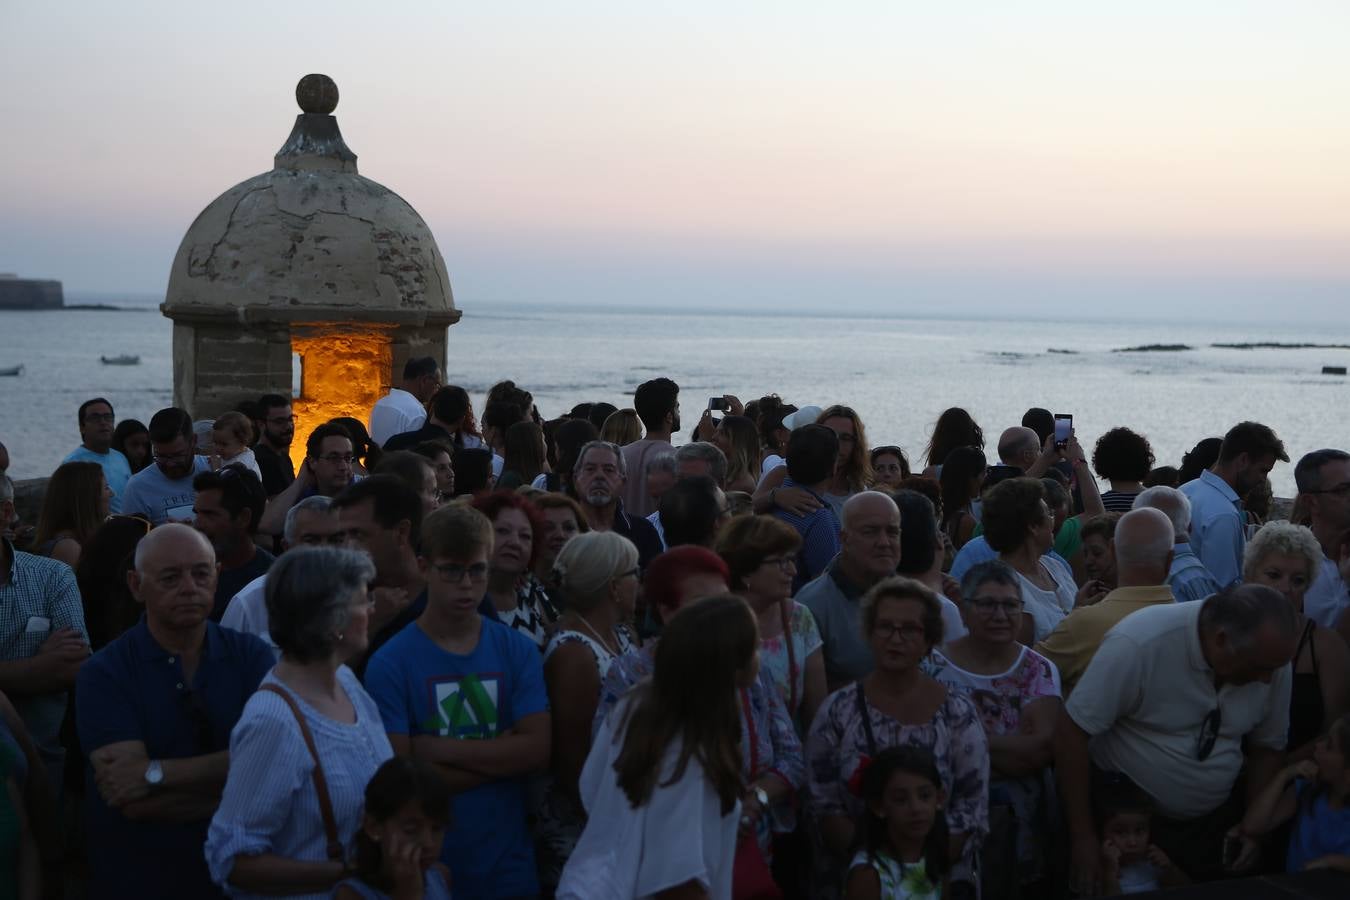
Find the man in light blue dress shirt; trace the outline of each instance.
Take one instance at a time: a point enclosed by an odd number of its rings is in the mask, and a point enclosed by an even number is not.
[[[1240,580],[1246,536],[1242,498],[1265,480],[1277,460],[1287,462],[1289,458],[1281,441],[1269,427],[1255,422],[1241,422],[1225,434],[1217,463],[1198,478],[1181,486],[1191,505],[1190,546],[1222,588]]]
[[[61,462],[95,462],[103,468],[106,482],[113,494],[109,510],[113,513],[120,512],[122,495],[131,475],[130,464],[124,454],[110,446],[114,434],[115,416],[112,405],[102,397],[85,401],[78,409],[78,421],[82,444]]]

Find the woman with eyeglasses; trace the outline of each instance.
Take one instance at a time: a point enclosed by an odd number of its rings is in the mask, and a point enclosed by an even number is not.
[[[1293,663],[1287,749],[1287,760],[1296,761],[1311,757],[1316,739],[1334,722],[1350,710],[1350,651],[1340,637],[1307,617],[1304,608],[1305,595],[1322,568],[1323,552],[1313,532],[1306,527],[1285,522],[1272,522],[1262,527],[1245,546],[1242,577],[1246,583],[1264,584],[1280,592],[1289,602],[1296,614],[1299,640]]]
[[[107,483],[102,466],[92,462],[67,462],[58,467],[49,480],[35,538],[34,553],[66,563],[73,568],[78,565],[82,550],[107,517],[113,494]]]
[[[554,566],[567,608],[543,652],[544,674],[552,712],[552,763],[550,776],[537,812],[534,833],[542,885],[547,890],[553,888],[582,831],[585,817],[578,792],[579,777],[591,747],[592,726],[599,700],[601,686],[612,662],[637,644],[631,628],[638,590],[638,550],[629,540],[612,532],[592,532],[575,537],[562,548]]]
[[[761,664],[774,683],[800,731],[804,731],[827,694],[821,634],[811,611],[791,598],[796,556],[802,539],[795,529],[775,517],[750,515],[734,519],[720,532],[715,549],[729,568],[732,589],[748,601],[759,622]]]
[[[855,826],[863,811],[863,802],[851,788],[864,764],[890,745],[916,745],[933,753],[948,800],[953,897],[975,897],[974,862],[988,827],[989,747],[977,708],[963,692],[952,690],[926,674],[920,665],[943,640],[942,607],[932,590],[911,579],[893,577],[876,584],[861,600],[863,634],[873,650],[876,666],[869,676],[828,696],[817,713],[806,742],[810,798],[825,849],[818,889],[822,896],[835,896],[858,837]]]
[[[1052,757],[1052,737],[1061,707],[1061,693],[1056,669],[1047,659],[1017,641],[1023,601],[1018,576],[1006,564],[995,560],[975,565],[963,578],[961,596],[967,633],[934,650],[926,666],[932,676],[951,691],[966,695],[977,705],[988,741],[991,771],[990,830],[981,855],[982,898],[1012,896],[1038,896],[1044,891],[1035,884],[1046,875],[1044,838],[1050,827],[1043,800],[1044,775]]]

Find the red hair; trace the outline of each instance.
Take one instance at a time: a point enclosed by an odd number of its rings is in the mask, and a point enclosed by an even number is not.
[[[542,547],[542,536],[547,522],[536,505],[523,495],[511,490],[496,490],[477,495],[471,502],[472,507],[482,513],[495,525],[495,520],[504,510],[514,509],[523,513],[529,521],[532,532],[532,544],[529,565],[532,570],[537,561]]]
[[[725,584],[729,583],[730,573],[726,562],[714,552],[704,547],[693,545],[682,545],[660,554],[647,566],[643,583],[644,592],[649,605],[668,612],[679,609],[686,598],[680,596],[681,583],[686,576],[698,574],[718,575]]]

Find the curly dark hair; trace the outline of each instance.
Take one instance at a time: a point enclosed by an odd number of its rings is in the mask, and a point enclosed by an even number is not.
[[[1100,477],[1108,480],[1141,481],[1147,477],[1155,462],[1155,458],[1147,438],[1127,428],[1117,427],[1108,431],[1099,438],[1094,448],[1092,460],[1093,468]]]
[[[1012,552],[1021,546],[1031,529],[1042,522],[1045,514],[1039,502],[1045,499],[1045,488],[1039,479],[1027,477],[1016,477],[1001,482],[985,494],[982,515],[985,536],[989,547],[1000,553]]]

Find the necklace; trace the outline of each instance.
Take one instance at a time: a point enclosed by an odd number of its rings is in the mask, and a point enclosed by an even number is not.
[[[585,617],[578,613],[577,616],[578,621],[599,641],[611,658],[618,656],[618,650],[611,647],[610,643],[593,627]]]

